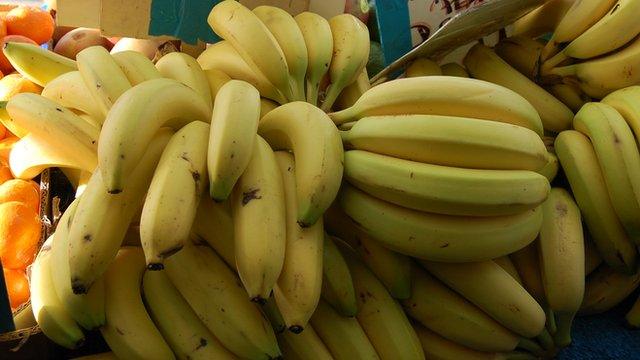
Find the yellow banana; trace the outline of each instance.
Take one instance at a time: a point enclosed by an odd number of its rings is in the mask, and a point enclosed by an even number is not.
[[[57,167],[81,171],[81,161],[79,161],[69,152],[62,148],[54,147],[43,138],[29,134],[15,142],[9,155],[9,166],[14,177],[22,179],[32,179],[39,175],[47,168]]]
[[[310,12],[304,12],[294,17],[302,34],[306,45],[308,56],[308,63],[306,71],[306,101],[314,106],[318,104],[318,98],[320,83],[329,70],[332,59],[334,45],[333,40],[332,31],[328,21],[320,15]]]
[[[104,121],[104,117],[99,107],[91,95],[82,78],[79,71],[71,71],[57,77],[48,83],[43,89],[41,95],[48,99],[56,102],[65,107],[79,110],[88,114],[102,123]]]
[[[558,173],[559,169],[559,161],[557,157],[554,153],[548,152],[547,156],[548,160],[547,164],[543,167],[535,171],[546,177],[549,183],[553,182]]]
[[[214,105],[215,107],[215,101],[217,94],[222,86],[232,80],[227,74],[220,70],[216,69],[209,69],[204,71],[206,76],[209,84],[211,96]]]
[[[270,100],[265,98],[260,98],[260,118],[264,117],[265,115],[279,106],[278,104],[273,101]]]
[[[584,104],[591,101],[589,97],[584,94],[580,88],[574,85],[561,83],[562,84],[556,84],[549,87],[548,91],[561,101],[575,113],[579,111]]]
[[[172,52],[163,56],[156,62],[155,66],[161,75],[166,78],[170,78],[190,87],[201,96],[204,101],[211,107],[212,101],[211,93],[208,80],[206,75],[195,58],[187,54],[180,52]]]
[[[538,7],[514,22],[511,27],[514,36],[522,35],[534,38],[553,32],[557,25],[562,19],[565,14],[576,0],[548,0]]]
[[[519,284],[523,285],[523,282],[516,268],[514,262],[508,257],[510,256],[503,256],[492,260],[516,280]]]
[[[593,242],[591,237],[589,233],[585,231],[584,238],[585,236],[585,245],[584,243],[585,251],[585,276],[587,276],[591,273],[598,268],[603,261],[600,255],[596,246]]]
[[[111,54],[114,60],[122,70],[132,86],[139,84],[145,81],[163,77],[151,60],[150,60],[143,54],[137,51],[127,50],[125,51],[117,52]]]
[[[414,77],[425,76],[443,75],[442,71],[439,65],[434,61],[430,59],[426,58],[418,58],[411,63],[406,69],[404,75],[408,78]]]
[[[347,108],[353,105],[365,92],[371,88],[367,71],[365,67],[355,81],[351,84],[344,88],[336,100],[334,104],[334,108],[338,110],[342,110]]]
[[[502,58],[506,62],[521,73],[530,79],[535,81],[539,75],[540,59],[541,52],[544,45],[540,42],[534,39],[524,36],[515,36],[501,40],[494,48],[496,54]]]
[[[197,210],[195,219],[192,228],[192,233],[204,241],[215,250],[218,255],[224,260],[231,269],[237,272],[235,258],[234,235],[234,225],[229,206],[229,202],[221,203],[215,202],[209,196],[203,195]]]
[[[452,63],[447,63],[440,66],[442,73],[442,75],[448,76],[452,76],[466,78],[470,77],[466,69],[461,65],[457,63],[451,62]]]
[[[43,87],[62,74],[72,71],[77,70],[77,65],[75,61],[35,45],[26,43],[8,42],[4,46],[2,51],[13,67],[22,75],[31,81]]]
[[[640,86],[632,86],[615,91],[605,97],[601,102],[611,106],[617,110],[623,117],[635,135],[636,142],[640,142]]]
[[[271,296],[261,307],[262,311],[269,321],[276,335],[278,335],[286,332],[287,327],[280,311],[279,310],[274,296]]]
[[[527,246],[509,255],[510,258],[516,268],[521,279],[524,287],[533,297],[539,304],[544,305],[546,302],[539,261],[538,240],[537,240]]]
[[[339,239],[333,239],[328,235],[324,235],[323,261],[322,298],[343,316],[356,316],[358,312],[358,308],[353,280],[345,258],[340,252],[336,243],[340,241]]]
[[[331,360],[333,358],[329,351],[313,328],[308,325],[303,332],[299,334],[295,334],[288,332],[286,332],[279,336],[279,343],[282,348],[284,357],[288,359],[309,360]]]
[[[629,296],[640,284],[640,271],[636,271],[633,275],[622,274],[607,266],[600,266],[597,270],[590,274],[586,281],[585,287],[584,298],[580,308],[579,315],[586,315],[597,314],[605,312],[616,306]]]

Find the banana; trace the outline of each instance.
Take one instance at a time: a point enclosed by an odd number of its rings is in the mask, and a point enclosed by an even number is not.
[[[286,238],[286,216],[283,181],[281,173],[274,153],[265,140],[255,134],[256,138],[248,165],[238,180],[231,196],[231,203],[234,225],[234,237],[235,255],[238,273],[251,300],[260,303],[264,303],[269,296],[281,273],[285,256]]]
[[[25,43],[9,42],[4,45],[3,52],[6,57],[14,68],[22,75],[29,80],[43,87],[59,76],[65,73],[77,70],[77,65],[75,61],[35,45]]]
[[[105,48],[98,46],[91,46],[79,52],[76,57],[78,69],[90,94],[93,98],[100,110],[104,119],[113,105],[120,96],[126,91],[131,88],[131,84],[124,73],[114,59]]]
[[[528,128],[543,136],[543,130],[542,123],[536,110],[526,99],[509,89],[481,80],[441,76],[424,77],[394,80],[373,87],[362,95],[354,105],[347,109],[329,114],[332,120],[338,125],[359,119],[363,117],[385,115],[406,115],[413,114],[453,116],[474,118],[504,122]]]
[[[566,131],[559,134],[555,142],[555,149],[572,191],[588,229],[599,252],[603,259],[608,265],[621,272],[632,273],[636,270],[637,253],[629,237],[618,219],[608,192],[604,177],[594,148],[586,136],[576,131]],[[632,199],[626,199],[627,203]]]
[[[430,59],[426,58],[418,58],[412,62],[406,69],[404,75],[407,78],[423,76],[436,76],[443,75],[442,71],[439,65],[434,61]]]
[[[306,71],[306,101],[315,106],[318,104],[318,99],[320,84],[325,75],[329,70],[332,59],[334,45],[332,31],[329,22],[324,18],[316,13],[308,12],[304,12],[299,14],[294,18],[303,36],[306,45],[308,56],[308,63]]]
[[[125,190],[127,181],[131,181],[130,174],[140,160],[149,142],[160,127],[167,126],[177,130],[192,121],[203,121],[209,123],[211,119],[210,104],[205,102],[195,91],[174,80],[168,79],[153,79],[138,85],[125,93],[109,112],[102,130],[98,149],[99,165],[108,192],[115,194]]]
[[[236,80],[231,80],[220,88],[212,116],[207,158],[207,166],[209,177],[209,184],[210,196],[217,201],[223,201],[229,196],[233,187],[247,166],[251,157],[260,117],[260,96],[258,91],[248,83]]]
[[[354,258],[354,253],[344,242],[340,248],[348,265],[353,281],[353,285],[358,295],[358,312],[356,317],[381,359],[421,359],[425,358],[420,342],[401,306],[392,298],[382,283],[360,262]]]
[[[559,161],[556,155],[552,152],[548,152],[547,156],[548,160],[547,164],[543,167],[537,170],[536,172],[546,177],[550,184],[557,176],[559,169]]]
[[[75,322],[66,308],[57,295],[53,284],[52,267],[52,248],[53,237],[49,237],[42,247],[37,257],[31,266],[29,283],[31,307],[35,318],[41,331],[50,339],[57,344],[66,348],[73,349],[81,345],[84,340],[84,335],[81,329]]]
[[[151,60],[141,53],[136,51],[128,50],[111,54],[114,60],[120,68],[132,86],[139,84],[145,81],[163,77]]]
[[[588,136],[592,143],[615,211],[622,224],[630,238],[640,244],[640,155],[632,132],[622,116],[611,106],[600,103],[588,103],[577,113],[573,123],[575,129]]]
[[[9,165],[12,173],[15,178],[26,179],[32,179],[39,175],[47,168],[55,167],[59,167],[81,171],[81,162],[68,151],[64,149],[56,147],[52,147],[45,139],[29,134],[19,140],[13,145],[9,154]]]
[[[512,67],[489,48],[481,44],[476,44],[467,54],[464,59],[464,63],[470,74],[475,78],[492,82],[510,89],[521,95],[533,105],[540,115],[545,130],[557,132],[570,128],[573,117],[573,112],[565,105],[535,83]]]
[[[308,55],[304,37],[294,18],[286,11],[274,6],[264,6],[255,7],[252,11],[266,26],[277,41],[284,54],[289,71],[292,90],[293,100],[300,101],[305,101],[305,76],[308,65]]]
[[[286,332],[287,328],[286,324],[278,307],[274,296],[272,296],[266,300],[268,301],[260,308],[269,321],[276,335]]]
[[[640,83],[640,72],[634,70],[640,61],[640,38],[636,38],[630,44],[615,52],[574,64],[565,66],[557,67],[547,70],[543,67],[541,71],[543,76],[554,77],[563,77],[565,81],[579,86],[584,93],[592,98],[601,99],[613,92]]]
[[[607,266],[601,266],[587,278],[585,286],[584,299],[578,314],[581,315],[589,315],[602,313],[607,311],[619,304],[631,294],[640,284],[640,271],[632,275],[622,274]]]
[[[338,360],[365,359],[371,360],[380,358],[361,326],[355,318],[347,317],[342,316],[328,304],[321,299],[311,320],[313,328],[330,352],[334,359]]]
[[[298,165],[296,176],[298,222],[304,227],[313,225],[322,215],[334,199],[339,189],[343,170],[343,148],[338,130],[325,113],[312,105],[304,102],[293,102],[279,107],[266,115],[260,120],[258,132],[275,150],[292,150]]]
[[[7,104],[7,111],[11,118],[11,122],[17,126],[29,132],[32,137],[45,140],[49,147],[55,147],[60,155],[76,164],[76,167],[90,172],[94,170],[98,161],[96,153],[99,131],[69,110],[50,100],[36,94],[26,93],[14,95]]]
[[[405,160],[360,150],[353,150],[345,152],[344,169],[344,177],[349,183],[375,197],[406,208],[446,215],[479,216],[492,216],[515,215],[535,208],[546,200],[550,187],[548,181],[545,177],[532,171],[516,170],[488,170],[468,169],[428,164]]]
[[[411,262],[409,258],[404,255],[394,252],[384,247],[365,233],[357,224],[342,211],[338,204],[334,203],[324,214],[324,219],[326,231],[336,236],[347,243],[354,249],[361,259],[385,286],[391,295],[397,299],[405,299],[410,296],[411,286]]]
[[[103,337],[116,356],[121,359],[175,359],[173,352],[150,317],[144,305],[140,288],[145,268],[144,255],[140,247],[123,247],[118,252],[113,262],[105,273],[105,304],[106,324],[100,330]]]
[[[517,36],[521,35],[536,38],[552,32],[568,10],[576,0],[548,0],[538,7],[514,22],[511,27],[513,36]]]
[[[349,186],[345,186],[339,197],[343,210],[371,236],[390,249],[408,255],[432,261],[455,262],[465,262],[487,260],[508,254],[521,248],[533,241],[539,230],[542,219],[542,212],[538,208],[515,215],[487,217],[483,218],[473,217],[454,216],[426,213],[400,207],[377,199]]]
[[[74,294],[80,294],[87,293],[95,281],[100,278],[116,255],[130,224],[142,205],[146,191],[149,187],[155,169],[163,150],[173,133],[167,129],[161,129],[150,143],[144,156],[132,174],[132,180],[129,187],[123,192],[116,195],[110,194],[105,191],[106,187],[99,169],[94,172],[78,204],[69,232],[69,260],[71,284]]]
[[[365,92],[371,88],[367,71],[366,67],[365,67],[355,81],[351,84],[344,88],[336,100],[334,104],[334,108],[338,110],[342,110],[347,108],[353,105]]]
[[[162,335],[178,358],[183,359],[236,359],[211,333],[205,326],[169,279],[165,272],[157,271],[146,271],[143,276],[142,283],[143,295],[150,315]]]
[[[88,293],[78,295],[74,294],[71,286],[69,264],[69,229],[79,201],[76,198],[68,207],[58,222],[53,238],[53,242],[51,250],[51,273],[54,288],[60,301],[73,319],[84,328],[88,330],[96,329],[105,324],[104,291],[104,284],[101,278],[97,281]]]
[[[493,261],[476,262],[459,264],[449,264],[425,261],[421,261],[422,265],[433,275],[469,301],[477,306],[506,328],[526,338],[534,337],[540,334],[544,328],[545,322],[545,314],[543,310],[533,297],[506,271]],[[513,312],[516,307],[519,311]]]
[[[543,46],[541,42],[526,36],[515,36],[504,39],[497,43],[494,49],[495,53],[511,66],[530,79],[534,81],[539,76],[540,56]]]
[[[330,18],[329,23],[333,39],[333,54],[328,71],[330,83],[326,90],[321,109],[328,112],[332,107],[335,101],[344,88],[356,81],[356,80],[366,66],[369,56],[370,47],[369,36],[369,32],[367,26],[354,16],[350,14],[341,14]]]
[[[343,316],[347,316],[352,317],[357,315],[358,311],[357,301],[352,276],[347,264],[346,260],[339,250],[335,242],[340,240],[334,240],[328,235],[324,235],[323,263],[322,267],[323,271],[322,286],[322,298]]]
[[[79,71],[71,71],[57,77],[48,83],[43,89],[41,95],[46,98],[55,102],[67,108],[76,109],[88,114],[102,123],[105,120],[103,114],[91,95],[82,78]]]
[[[204,71],[207,78],[210,89],[211,97],[215,107],[215,100],[217,95],[219,91],[227,82],[231,81],[231,77],[222,71],[217,69],[209,69]]]
[[[189,245],[166,261],[165,270],[171,281],[203,323],[224,346],[240,358],[259,359],[268,359],[278,357],[280,353],[274,333],[270,325],[255,305],[250,302],[245,291],[237,277],[209,247]]]
[[[510,275],[521,285],[523,285],[523,282],[513,262],[509,257],[510,256],[503,256],[492,260],[497,264]]]
[[[265,115],[279,106],[278,104],[268,99],[264,98],[260,98],[260,119],[262,119]]]
[[[591,1],[575,1],[567,11],[555,28],[551,37],[541,54],[543,62],[557,53],[560,45],[572,41],[580,36],[605,16],[616,2],[616,0],[593,0]]]
[[[262,73],[254,71],[245,61],[229,42],[222,40],[208,47],[196,60],[205,71],[213,69],[222,71],[233,79],[245,81],[251,84],[259,90],[261,96],[268,98],[282,104],[288,102],[284,95],[272,84],[269,81]]]
[[[314,311],[320,298],[323,281],[323,255],[324,235],[322,218],[312,226],[304,229],[297,223],[296,180],[296,167],[299,163],[294,161],[293,156],[289,152],[277,151],[275,157],[283,185],[286,217],[286,243],[284,255],[284,263],[274,291],[275,299],[288,329],[294,333],[302,332]]]
[[[579,309],[584,295],[585,264],[584,257],[584,241],[580,210],[571,196],[566,190],[559,188],[552,188],[549,197],[542,206],[543,214],[543,222],[539,237],[539,261],[542,280],[546,299],[549,306],[553,311],[557,322],[557,331],[554,335],[555,342],[558,346],[567,347],[571,342],[571,326],[573,318]]]
[[[526,128],[505,123],[460,117],[432,115],[392,115],[366,117],[357,121],[350,130],[341,132],[341,137],[347,148],[359,149],[403,159],[431,164],[474,169],[517,170],[537,170],[548,164],[547,151],[541,138],[534,132]]]
[[[640,327],[640,296],[639,298],[628,312],[625,317],[626,320],[628,325],[633,328],[637,328]]]
[[[640,142],[640,86],[631,86],[616,91],[606,96],[601,102],[611,106],[617,110],[623,117],[635,135],[636,142]]]
[[[538,239],[536,241],[517,251],[510,254],[510,258],[516,268],[524,287],[538,303],[542,305],[546,303],[544,288],[539,261]]]
[[[233,46],[247,64],[251,67],[254,72],[262,74],[272,84],[290,101],[295,99],[289,76],[289,69],[285,55],[276,38],[259,18],[250,10],[243,5],[233,0],[224,0],[215,5],[209,15],[207,20],[214,32]]]
[[[584,245],[585,251],[584,257],[585,259],[585,276],[587,276],[591,273],[598,268],[603,261],[600,255],[596,246],[592,240],[591,236],[586,230],[584,235],[585,241]]]
[[[209,196],[202,196],[191,231],[198,237],[204,240],[209,246],[213,248],[216,252],[227,264],[232,270],[237,271],[236,267],[234,241],[234,226],[228,202],[224,203],[220,203],[214,202]]]
[[[440,66],[442,73],[442,75],[449,76],[467,78],[470,76],[469,75],[467,71],[463,66],[457,63],[451,62],[447,63]]]
[[[402,305],[408,315],[418,321],[423,325],[447,339],[469,348],[479,351],[500,352],[512,351],[518,345],[518,337],[513,333],[505,328],[485,313],[426,272],[415,265],[412,272],[412,296],[408,299],[402,301]]]
[[[583,93],[581,89],[578,87],[568,84],[560,83],[562,84],[556,84],[549,87],[548,91],[558,99],[561,101],[575,113],[577,113],[581,109],[583,105],[591,101],[591,99]]]
[[[187,54],[179,52],[172,52],[163,56],[156,62],[155,66],[159,72],[163,77],[173,79],[191,88],[202,97],[205,102],[211,105],[213,100],[212,100],[209,82],[205,73],[195,58]]]
[[[165,259],[179,251],[187,240],[194,220],[200,199],[206,188],[207,180],[207,149],[209,138],[209,124],[198,121],[192,121],[174,134],[166,146],[155,170],[144,203],[140,220],[140,237],[148,270],[161,270]]]
[[[307,326],[303,332],[299,334],[295,334],[288,332],[286,332],[279,336],[279,342],[283,350],[284,357],[288,359],[307,360],[332,360],[333,358],[327,348],[318,335],[311,326]]]
[[[73,358],[73,360],[116,360],[118,359],[113,352],[103,352],[105,353],[101,353],[90,355],[89,355]]]

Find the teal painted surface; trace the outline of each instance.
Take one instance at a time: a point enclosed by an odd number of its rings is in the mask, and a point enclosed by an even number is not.
[[[385,64],[388,65],[412,49],[409,13],[407,0],[375,0],[375,8],[377,21]]]
[[[167,35],[176,37],[190,44],[195,44],[199,39],[205,42],[212,43],[219,41],[220,39],[211,29],[207,22],[207,18],[211,10],[218,0],[153,0],[151,7],[151,18],[149,26],[149,34],[158,36],[161,35]]]

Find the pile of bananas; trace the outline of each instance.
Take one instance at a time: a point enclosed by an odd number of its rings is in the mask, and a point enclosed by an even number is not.
[[[114,355],[123,359],[271,359],[425,359],[531,359],[549,357],[571,343],[571,326],[575,315],[601,313],[620,303],[640,285],[637,248],[640,237],[640,86],[603,83],[597,78],[558,77],[556,59],[563,63],[578,56],[557,44],[572,40],[557,34],[547,45],[525,30],[491,48],[477,43],[459,66],[418,59],[407,68],[403,78],[370,87],[366,69],[370,42],[367,27],[349,14],[328,20],[308,12],[294,17],[277,8],[265,6],[250,10],[233,0],[216,4],[209,16],[210,25],[224,40],[211,46],[196,59],[179,51],[167,54],[154,63],[132,50],[111,55],[101,47],[86,48],[73,61],[29,44],[8,43],[4,50],[16,70],[43,87],[42,94],[17,94],[4,105],[6,127],[21,138],[11,153],[11,168],[19,177],[32,178],[48,167],[62,167],[77,187],[77,196],[57,222],[56,232],[46,241],[31,269],[31,308],[42,331],[54,342],[71,349],[82,345],[85,330],[99,329]],[[560,29],[585,11],[576,5],[554,23]],[[640,300],[626,317],[632,326],[640,326]],[[620,0],[615,9],[629,13],[633,2]],[[572,65],[583,66],[615,55]]]

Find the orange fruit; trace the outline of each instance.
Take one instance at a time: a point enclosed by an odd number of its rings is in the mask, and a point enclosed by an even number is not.
[[[0,101],[7,101],[11,99],[14,95],[27,92],[32,93],[40,94],[43,88],[36,84],[19,74],[9,74],[0,79]]]
[[[11,179],[0,185],[0,203],[4,203],[14,201],[20,202],[26,205],[38,214],[39,211],[39,204],[40,200],[39,191],[39,186],[34,181],[19,179]]]
[[[54,20],[49,12],[32,6],[20,6],[9,11],[5,19],[8,35],[22,35],[27,37],[39,44],[45,43],[52,39],[55,27]]]
[[[9,158],[10,152],[13,146],[19,139],[18,137],[14,136],[9,136],[2,140],[0,140],[0,164],[7,165],[9,164]]]
[[[0,38],[5,38],[3,37],[7,36],[7,29],[6,22],[4,17],[0,17]]]
[[[13,175],[9,167],[5,165],[0,165],[0,184],[2,184],[7,181],[13,179]]]
[[[29,283],[28,279],[24,270],[20,269],[3,269],[3,273],[11,308],[15,309],[29,300],[30,296]]]
[[[29,43],[37,45],[34,41],[27,37],[20,35],[7,35],[0,40],[0,49],[4,48],[5,43],[10,42],[14,42]],[[0,71],[4,74],[8,74],[13,71],[13,67],[2,51],[0,54]]]
[[[0,122],[0,140],[4,139],[7,135],[7,130],[5,126]]]
[[[14,269],[22,269],[31,264],[35,257],[37,251],[41,233],[41,227],[39,215],[31,207],[19,202],[13,201],[0,204],[0,260],[5,268]]]

